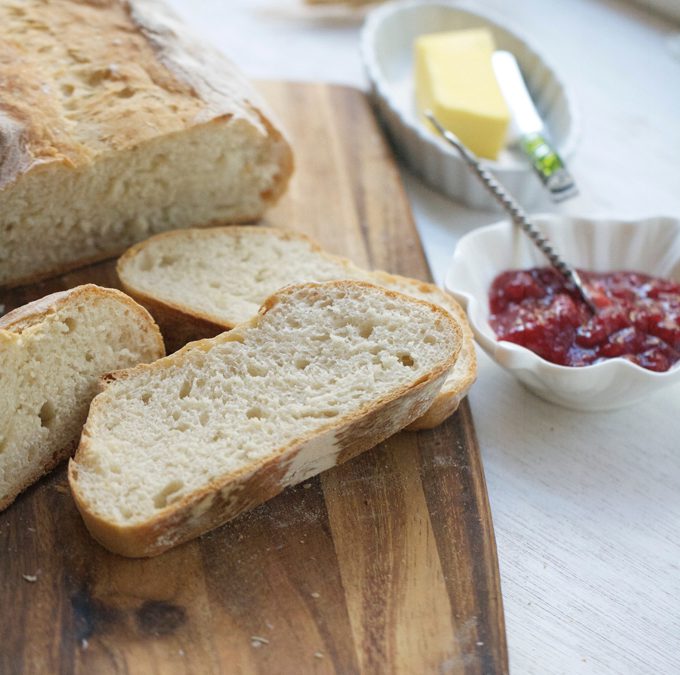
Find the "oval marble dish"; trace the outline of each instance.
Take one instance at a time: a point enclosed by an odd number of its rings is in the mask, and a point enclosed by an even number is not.
[[[636,403],[661,387],[680,382],[680,364],[663,373],[652,372],[621,358],[583,367],[566,367],[549,363],[526,348],[506,341],[499,342],[489,324],[488,291],[495,276],[505,270],[547,265],[547,261],[523,232],[509,222],[505,221],[476,230],[462,238],[457,245],[445,282],[446,288],[465,306],[477,341],[490,357],[510,372],[532,391],[543,398],[566,407],[588,411],[613,409]],[[639,221],[599,220],[551,215],[533,217],[533,221],[550,239],[566,260],[579,268],[596,271],[633,270],[680,281],[680,220],[668,217],[657,217]]]
[[[497,48],[511,51],[518,61],[537,108],[557,149],[565,160],[572,154],[576,141],[577,125],[574,107],[564,86],[552,68],[527,42],[497,20],[461,2],[424,2],[405,0],[382,5],[369,14],[362,30],[361,43],[362,56],[377,110],[398,152],[415,172],[433,187],[473,208],[499,210],[475,176],[470,173],[454,149],[425,126],[419,118],[414,99],[413,60],[413,41],[420,34],[485,26],[492,32]],[[546,192],[527,160],[519,150],[508,149],[503,151],[497,161],[485,161],[489,167],[521,203],[528,207],[546,199]]]

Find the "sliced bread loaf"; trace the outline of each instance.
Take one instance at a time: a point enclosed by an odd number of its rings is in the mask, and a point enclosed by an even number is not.
[[[91,534],[111,551],[132,557],[151,556],[211,529],[296,483],[336,465],[377,444],[414,420],[430,406],[460,350],[461,330],[446,312],[434,305],[361,282],[339,281],[291,286],[270,297],[254,318],[214,338],[195,342],[163,360],[114,374],[93,402],[76,455],[69,468],[69,481],[77,505]]]
[[[110,371],[154,360],[165,354],[160,331],[146,310],[119,291],[87,285],[64,292],[54,294],[15,310],[0,319],[0,510],[8,506],[20,492],[69,455],[79,437],[100,377]]]
[[[149,309],[161,326],[169,351],[173,351],[189,341],[213,336],[253,316],[262,302],[278,289],[292,283],[346,279],[363,280],[438,304],[449,312],[460,326],[463,334],[461,355],[430,410],[409,428],[414,429],[432,428],[452,414],[476,379],[476,358],[473,335],[464,311],[452,297],[434,285],[382,272],[367,272],[345,259],[327,254],[315,243],[304,235],[275,228],[247,226],[177,231],[155,236],[131,248],[118,260],[118,273],[125,290]]]
[[[10,0],[0,3],[0,245],[0,286],[16,285],[88,262],[118,254],[129,245],[154,233],[181,227],[254,220],[283,192],[292,169],[292,154],[261,98],[224,56],[192,36],[160,0],[62,0],[55,2]]]

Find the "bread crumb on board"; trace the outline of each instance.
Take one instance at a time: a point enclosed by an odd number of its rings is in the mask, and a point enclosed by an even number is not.
[[[22,576],[24,580],[28,582],[33,583],[37,582],[39,576],[35,575],[23,574]]]
[[[317,650],[314,654],[314,657],[320,659],[324,658],[324,654],[322,652],[318,651]]]
[[[255,636],[251,636],[251,644],[253,647],[258,648],[262,646],[263,645],[267,645],[269,644],[269,640],[261,636],[259,636],[253,635]]]

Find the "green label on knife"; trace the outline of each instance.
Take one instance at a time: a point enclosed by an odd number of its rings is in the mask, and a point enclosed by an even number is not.
[[[553,149],[545,137],[539,133],[533,133],[522,137],[521,142],[522,149],[532,162],[533,167],[556,201],[561,201],[578,193],[575,184],[558,153]]]

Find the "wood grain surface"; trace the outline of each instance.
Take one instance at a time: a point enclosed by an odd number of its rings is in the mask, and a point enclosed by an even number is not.
[[[456,414],[437,430],[415,433],[403,432],[348,463],[296,487],[209,534],[151,560],[128,560],[109,553],[90,540],[70,497],[63,467],[29,490],[0,516],[0,673],[441,673],[492,674],[508,672],[503,615],[493,529],[470,410],[466,400]],[[332,252],[349,256],[359,264],[426,279],[428,272],[398,172],[363,94],[353,89],[316,84],[267,83],[262,87],[290,133],[297,155],[297,171],[286,198],[266,217],[269,223],[310,233]],[[112,262],[86,268],[47,282],[5,293],[0,300],[7,310],[50,292],[86,282],[117,286]]]

